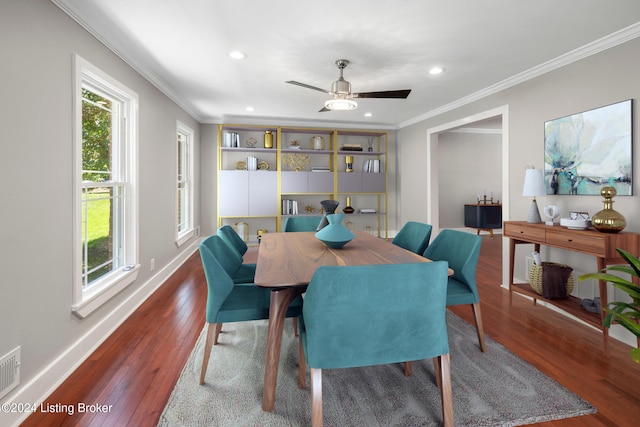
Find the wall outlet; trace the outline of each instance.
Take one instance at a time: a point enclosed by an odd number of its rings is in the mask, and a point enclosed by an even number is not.
[[[199,237],[200,235],[200,226],[196,226],[198,227],[195,227],[195,237]]]
[[[150,271],[153,271],[155,268],[155,258],[151,258],[150,263]]]

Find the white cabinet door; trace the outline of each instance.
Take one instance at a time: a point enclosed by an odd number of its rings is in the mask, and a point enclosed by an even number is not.
[[[308,178],[309,172],[301,171],[281,171],[281,192],[285,194],[296,193],[304,193],[308,192]]]
[[[278,211],[277,188],[277,172],[273,171],[262,171],[252,171],[248,172],[249,176],[248,185],[248,196],[249,216],[276,215]]]
[[[342,193],[353,193],[362,192],[362,173],[357,172],[345,173],[347,172],[342,172],[338,174],[338,191]]]
[[[362,173],[362,192],[377,192],[381,193],[386,192],[386,177],[384,173]]]
[[[221,216],[245,216],[249,215],[249,172],[238,170],[221,170],[219,176],[219,211]]]
[[[334,172],[310,172],[308,178],[308,191],[312,193],[333,193],[334,183]]]

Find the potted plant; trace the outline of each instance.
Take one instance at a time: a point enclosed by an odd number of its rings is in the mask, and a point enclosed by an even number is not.
[[[617,265],[607,267],[600,272],[581,275],[578,280],[601,280],[610,282],[617,288],[628,294],[631,298],[633,302],[611,302],[603,310],[607,313],[604,320],[604,326],[609,328],[614,320],[637,337],[640,338],[640,292],[640,288],[631,281],[622,278],[612,274],[608,274],[607,271],[615,271],[624,273],[634,277],[640,278],[640,259],[628,252],[618,248],[616,250],[629,265]],[[633,348],[630,353],[633,361],[640,364],[640,348]]]

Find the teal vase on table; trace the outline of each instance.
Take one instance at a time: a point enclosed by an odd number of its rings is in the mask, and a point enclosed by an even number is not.
[[[327,215],[328,225],[317,232],[316,231],[315,237],[329,247],[336,249],[341,248],[354,238],[355,236],[352,232],[342,225],[344,214],[332,214]]]

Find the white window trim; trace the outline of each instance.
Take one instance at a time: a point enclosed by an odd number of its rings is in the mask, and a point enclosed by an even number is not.
[[[188,198],[187,202],[188,208],[187,213],[189,225],[187,229],[181,232],[177,231],[180,218],[179,211],[179,207],[177,202],[178,198],[178,189],[176,184],[176,194],[174,198],[176,202],[176,237],[175,241],[177,246],[181,246],[195,236],[194,215],[194,144],[193,144],[195,132],[190,128],[177,120],[176,138],[179,132],[187,137],[188,153],[187,163],[188,173],[188,180],[190,187],[188,193]],[[176,142],[176,160],[179,158],[178,154],[179,146]],[[178,165],[176,161],[176,181],[178,178]]]
[[[138,128],[137,124],[138,110],[138,95],[121,83],[112,78],[79,56],[74,54],[73,61],[73,131],[72,135],[74,147],[73,154],[73,273],[73,291],[72,312],[80,318],[86,317],[136,280],[140,268],[138,250],[138,194],[137,185],[138,163]],[[84,81],[94,82],[97,86],[107,87],[129,106],[123,114],[127,119],[126,125],[127,151],[127,178],[128,186],[127,207],[125,215],[125,255],[124,266],[97,280],[85,291],[82,286],[82,249],[79,243],[82,239],[82,220],[81,216],[82,194],[82,186],[79,177],[82,173],[82,85]]]

